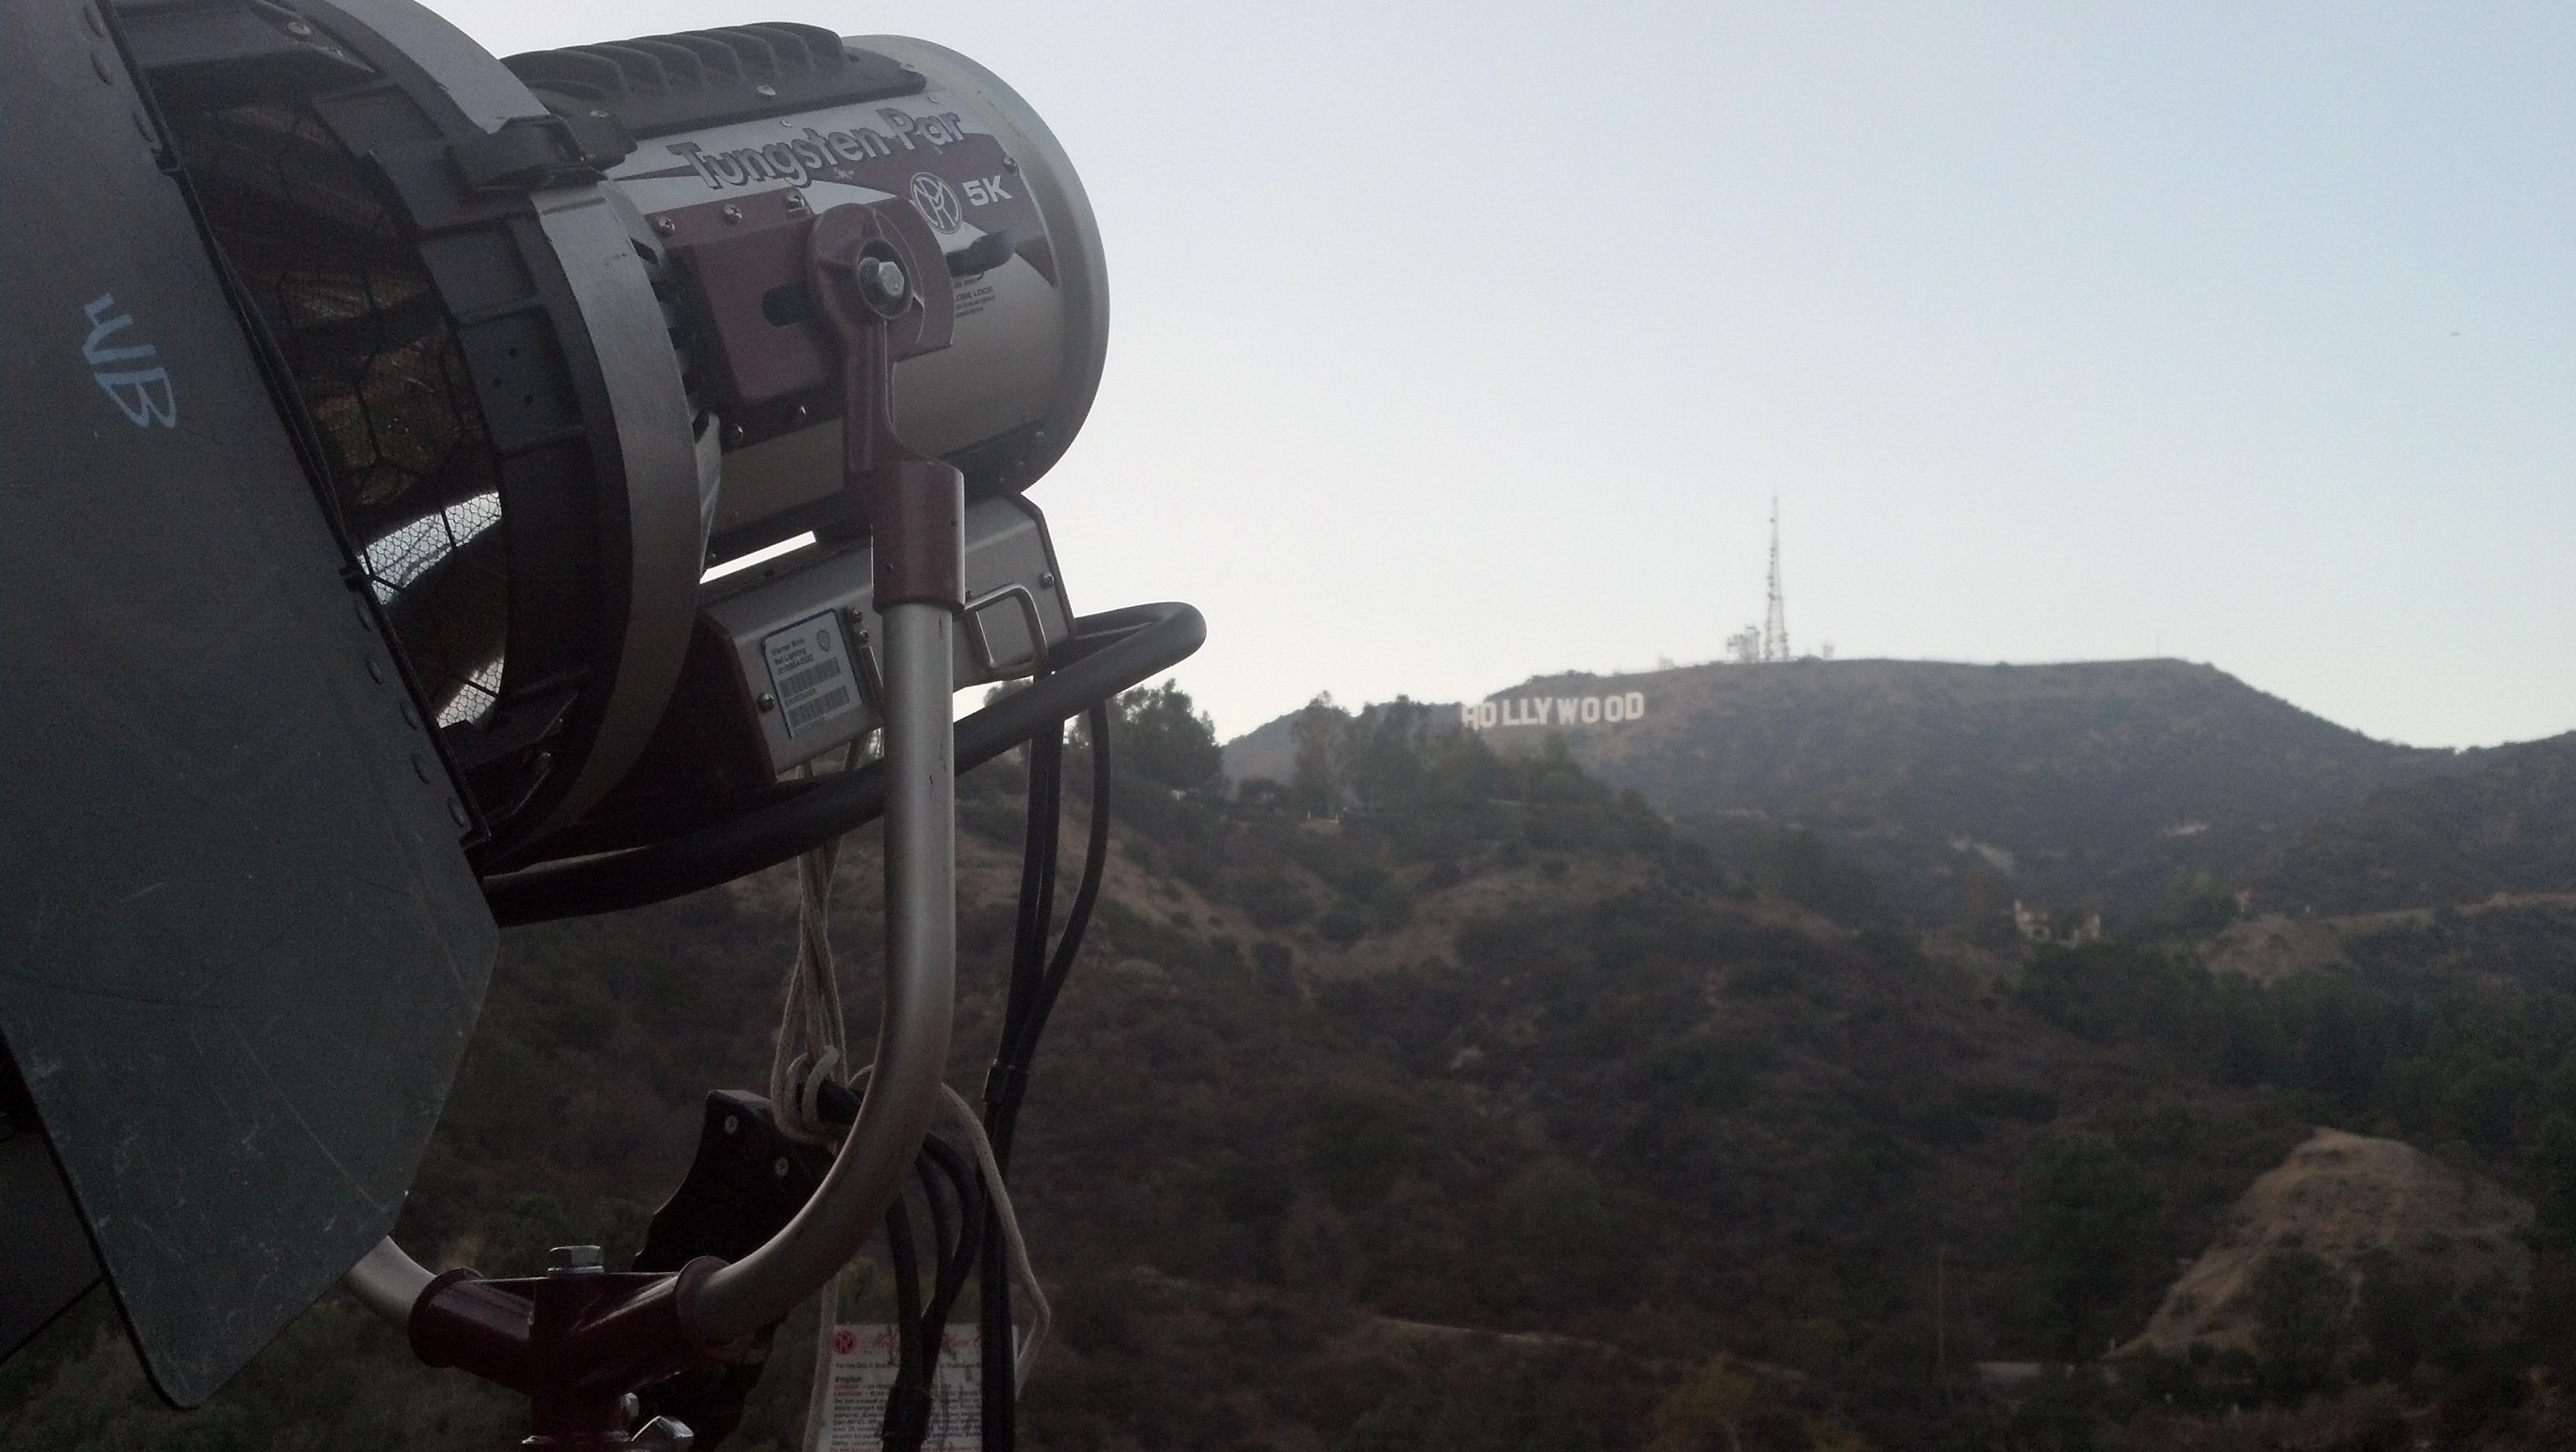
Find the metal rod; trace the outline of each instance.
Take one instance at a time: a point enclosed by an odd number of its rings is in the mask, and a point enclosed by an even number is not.
[[[412,1307],[433,1278],[429,1271],[414,1261],[388,1237],[383,1239],[343,1275],[346,1288],[369,1309],[398,1328],[407,1326]]]
[[[887,904],[885,1002],[875,1064],[857,1119],[821,1186],[784,1229],[745,1259],[710,1275],[682,1313],[706,1342],[730,1342],[778,1319],[856,1254],[899,1190],[940,1101],[953,1022],[956,924],[953,701],[953,614],[942,604],[889,605],[884,614],[887,650],[885,870]],[[405,1325],[432,1276],[388,1237],[351,1268],[343,1282],[370,1309],[396,1326]]]
[[[954,762],[951,728],[953,614],[940,603],[908,603],[887,607],[883,616],[887,650],[885,874],[887,907],[885,1001],[875,1063],[857,1119],[824,1182],[787,1226],[751,1255],[710,1275],[686,1313],[706,1340],[728,1342],[776,1320],[855,1256],[900,1188],[940,1101],[953,1021],[956,940]]]

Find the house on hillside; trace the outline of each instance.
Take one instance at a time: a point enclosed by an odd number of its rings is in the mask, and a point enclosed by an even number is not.
[[[2015,928],[2023,939],[2036,944],[2079,945],[2100,939],[2104,935],[2099,912],[2086,913],[2079,917],[2073,911],[2053,912],[2049,909],[2027,906],[2018,899],[2013,902],[2012,913]]]

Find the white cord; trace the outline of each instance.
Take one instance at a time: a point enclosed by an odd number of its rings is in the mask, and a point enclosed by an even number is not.
[[[820,1115],[819,1091],[847,1055],[845,1020],[829,933],[829,898],[841,840],[837,837],[800,855],[799,945],[782,993],[782,1016],[774,1042],[767,1092],[773,1120],[783,1136],[806,1144],[830,1144],[842,1131]],[[824,1448],[829,1433],[832,1342],[837,1326],[844,1272],[836,1270],[819,1291],[816,1351],[810,1377],[804,1448]],[[854,742],[849,761],[854,765],[858,749]]]
[[[1009,1273],[1029,1316],[1029,1335],[1014,1347],[1014,1394],[1024,1389],[1039,1352],[1052,1330],[1052,1309],[1035,1274],[1007,1187],[980,1119],[970,1104],[951,1086],[941,1084],[941,1106],[952,1130],[970,1149],[987,1191],[987,1212],[999,1217]],[[838,1330],[843,1274],[836,1272],[819,1294],[816,1352],[809,1385],[808,1409],[802,1448],[815,1452],[827,1446],[830,1414],[832,1345]],[[863,1086],[873,1065],[852,1075],[852,1088]]]
[[[826,1075],[847,1056],[844,1015],[829,933],[829,897],[840,844],[837,838],[800,855],[799,946],[783,991],[782,1015],[774,1045],[767,1095],[779,1131],[794,1142],[828,1144],[840,1131],[820,1118],[816,1096]]]
[[[1014,1391],[1024,1387],[1038,1351],[1052,1327],[1052,1310],[1034,1273],[1010,1197],[980,1117],[954,1088],[942,1083],[942,1104],[953,1126],[970,1147],[980,1171],[988,1197],[988,1212],[998,1216],[1012,1277],[1030,1309],[1030,1331],[1026,1341],[1014,1352]]]

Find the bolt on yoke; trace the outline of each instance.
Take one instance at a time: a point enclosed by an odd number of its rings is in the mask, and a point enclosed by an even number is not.
[[[801,193],[789,192],[785,203],[703,204],[722,209],[723,225],[697,217],[683,226],[666,214],[679,236],[669,247],[693,278],[707,328],[708,360],[729,425],[761,435],[829,408],[828,395],[837,384],[843,425],[845,485],[877,544],[878,603],[944,603],[953,611],[962,606],[962,585],[938,561],[954,555],[955,518],[962,513],[963,476],[956,468],[900,439],[893,416],[894,364],[949,347],[955,334],[954,266],[913,204],[898,197],[808,212]]]
[[[954,289],[936,240],[908,202],[836,205],[815,219],[808,236],[806,258],[810,296],[840,346],[844,412],[844,484],[873,535],[878,607],[910,603],[936,604],[952,612],[963,609],[962,560],[963,475],[956,467],[909,446],[896,433],[893,420],[893,363],[948,346],[954,323]]]

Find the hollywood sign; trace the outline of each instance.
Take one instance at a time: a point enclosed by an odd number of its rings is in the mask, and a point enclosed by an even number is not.
[[[1647,708],[1641,691],[1601,696],[1571,697],[1525,697],[1465,703],[1462,707],[1462,726],[1481,731],[1498,727],[1562,726],[1612,724],[1641,720]]]

